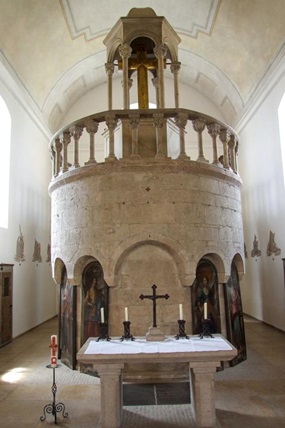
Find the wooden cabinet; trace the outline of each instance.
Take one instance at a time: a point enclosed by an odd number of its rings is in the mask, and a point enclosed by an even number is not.
[[[0,264],[0,327],[0,347],[12,341],[12,321],[13,309],[12,305],[13,303],[12,299],[13,287],[13,264]]]

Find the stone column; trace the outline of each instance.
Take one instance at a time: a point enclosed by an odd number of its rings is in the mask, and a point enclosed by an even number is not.
[[[122,370],[125,364],[121,363],[116,364],[96,364],[96,369],[100,377],[101,381],[101,428],[118,428],[121,426],[122,410]]]
[[[79,152],[78,143],[83,131],[83,128],[78,126],[74,126],[69,129],[70,133],[73,137],[74,141],[74,160],[73,167],[76,168],[80,166],[79,161]]]
[[[164,124],[164,117],[163,113],[155,113],[153,116],[154,125],[156,129],[156,144],[157,152],[155,156],[155,158],[164,158],[165,156],[163,152],[163,143],[162,132],[162,128]]]
[[[155,89],[156,97],[156,105],[158,109],[159,101],[159,83],[158,85],[159,80],[158,77],[154,77],[153,79],[152,77],[152,82]]]
[[[67,171],[68,171],[68,145],[70,142],[71,141],[70,132],[63,132],[62,136],[63,152],[63,156],[62,171],[63,173]]]
[[[187,124],[188,120],[188,114],[183,112],[179,112],[176,117],[175,120],[175,122],[179,129],[180,145],[180,153],[178,157],[178,159],[185,159],[189,160],[191,158],[190,157],[186,155],[185,148],[185,128]]]
[[[60,137],[56,138],[54,142],[55,156],[55,172],[54,176],[57,177],[60,171],[61,161],[61,155],[62,145],[60,141]]]
[[[138,153],[138,130],[140,119],[140,115],[135,113],[134,114],[130,114],[129,118],[130,122],[129,121],[132,131],[132,147],[131,158],[134,159],[140,158],[140,156]]]
[[[104,160],[108,161],[112,161],[117,160],[117,159],[114,152],[114,132],[117,125],[118,120],[116,118],[114,114],[107,114],[106,117],[106,124],[109,130],[109,153],[106,159]]]
[[[55,177],[56,171],[56,155],[54,146],[54,142],[53,142],[50,147],[50,156],[52,163],[52,177]]]
[[[215,399],[214,394],[214,376],[216,371],[216,367],[220,367],[220,361],[215,362],[189,362],[190,370],[191,392],[191,406],[198,427],[216,427]]]
[[[231,134],[230,139],[228,143],[230,156],[229,163],[232,169],[236,174],[237,171],[236,167],[235,150],[236,142],[236,138],[234,134]]]
[[[208,160],[205,159],[203,152],[203,147],[202,132],[203,132],[205,128],[206,122],[205,120],[201,118],[197,118],[192,122],[194,130],[198,133],[198,156],[197,161],[201,162],[208,163]]]
[[[85,165],[92,164],[96,163],[95,156],[95,149],[94,144],[95,134],[98,130],[98,126],[99,126],[98,122],[95,121],[91,119],[85,122],[86,131],[89,133],[90,139],[90,156],[88,161],[86,163],[85,161]]]
[[[132,50],[130,46],[127,44],[123,44],[119,46],[119,53],[122,58],[123,66],[123,93],[124,103],[123,108],[125,109],[129,109],[129,88],[128,67],[128,59],[131,55]]]
[[[221,129],[219,136],[220,139],[223,144],[223,162],[224,168],[229,169],[229,165],[228,148],[228,144],[231,134],[229,130],[225,129]]]
[[[112,63],[106,63],[105,65],[105,69],[107,74],[107,78],[108,96],[108,110],[112,110],[112,78],[114,71],[114,64]]]
[[[164,105],[165,104],[164,99],[165,94],[164,93],[164,57],[166,56],[167,50],[167,46],[164,44],[159,44],[161,45],[157,45],[154,49],[154,53],[156,57],[158,60],[158,79],[159,87],[158,91],[159,99],[158,108],[165,108]]]
[[[213,164],[220,164],[218,158],[217,146],[217,142],[216,139],[219,134],[220,130],[220,125],[216,123],[214,123],[207,126],[208,132],[210,135],[212,139],[213,147]]]
[[[227,338],[226,319],[225,303],[224,290],[224,284],[220,283],[218,285],[219,307],[220,307],[220,316],[221,330],[221,334],[226,338]]]
[[[174,79],[174,92],[175,108],[179,108],[179,95],[178,78],[179,72],[181,65],[181,63],[179,62],[173,62],[170,67],[171,72],[173,73]]]

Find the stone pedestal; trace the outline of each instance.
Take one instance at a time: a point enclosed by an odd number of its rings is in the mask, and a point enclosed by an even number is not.
[[[165,336],[160,327],[155,327],[151,326],[146,334],[146,340],[149,341],[163,341],[165,340]]]

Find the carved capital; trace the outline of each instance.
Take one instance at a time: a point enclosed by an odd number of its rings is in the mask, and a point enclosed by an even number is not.
[[[70,128],[69,129],[70,133],[75,139],[79,139],[81,137],[83,130],[83,128],[78,126],[74,126]]]
[[[236,138],[234,134],[231,134],[230,139],[228,143],[229,148],[234,149],[236,144]]]
[[[112,74],[113,76],[114,70],[114,64],[112,63],[106,63],[105,66],[105,68],[107,75],[111,76]]]
[[[171,72],[174,74],[178,74],[179,71],[181,67],[181,63],[179,62],[172,62],[170,68]]]
[[[227,129],[224,128],[220,130],[219,137],[222,143],[228,143],[228,140],[229,142],[231,136],[231,132]]]
[[[61,135],[61,139],[62,143],[67,145],[69,144],[71,140],[71,136],[69,131],[64,131]]]
[[[160,128],[163,126],[164,122],[164,117],[163,113],[154,113],[153,115],[153,119],[154,125],[155,127]]]
[[[129,122],[132,129],[134,129],[138,128],[140,121],[140,116],[141,115],[133,113],[135,114],[130,114],[129,117]]]
[[[128,58],[130,57],[132,52],[132,48],[126,43],[125,44],[121,44],[119,47],[119,53],[122,58]]]
[[[220,125],[216,123],[211,123],[213,124],[207,125],[207,128],[208,132],[211,136],[212,137],[217,137],[219,135],[220,129]]]
[[[165,44],[160,44],[154,47],[154,54],[158,59],[160,58],[164,58],[166,56],[168,48],[167,47]]]
[[[59,137],[57,137],[54,141],[54,149],[56,153],[60,153],[60,152],[62,149],[62,144]]]
[[[109,129],[110,130],[114,130],[116,128],[118,121],[118,120],[115,115],[111,114],[107,114],[106,117],[106,124]]]
[[[193,122],[192,122],[194,130],[199,133],[203,132],[203,131],[205,128],[206,123],[205,119],[201,118],[196,118],[198,119],[193,120]]]
[[[188,118],[188,114],[186,113],[181,112],[179,113],[178,113],[174,120],[175,120],[176,125],[180,128],[185,128],[186,124],[187,126]]]
[[[85,124],[86,131],[90,134],[95,134],[98,130],[99,123],[91,119],[90,119],[86,121]]]

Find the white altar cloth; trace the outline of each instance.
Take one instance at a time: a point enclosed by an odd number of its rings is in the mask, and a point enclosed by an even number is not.
[[[90,341],[84,354],[135,354],[168,353],[194,352],[225,351],[233,349],[228,342],[223,337],[217,336],[211,338],[205,337],[201,339],[197,336],[192,336],[188,339],[181,339],[177,340],[174,338],[167,337],[164,341],[158,342],[147,341],[143,338],[137,338],[133,341],[123,341],[111,339],[110,341],[101,341],[97,342],[95,339]]]

